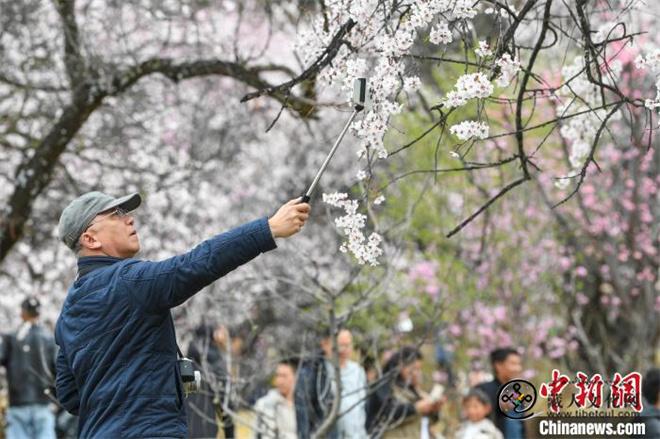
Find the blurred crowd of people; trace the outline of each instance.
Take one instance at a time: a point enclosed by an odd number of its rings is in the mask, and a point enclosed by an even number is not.
[[[354,353],[353,333],[347,328],[339,329],[333,338],[328,330],[318,335],[316,348],[301,357],[282,356],[274,368],[271,381],[259,384],[253,374],[249,387],[241,386],[242,380],[239,373],[227,370],[227,363],[233,363],[237,368],[243,354],[237,347],[244,345],[239,329],[228,345],[229,332],[225,326],[205,330],[212,336],[206,344],[201,337],[191,345],[190,355],[199,365],[208,365],[204,372],[206,390],[188,399],[189,426],[192,437],[250,437],[254,439],[281,438],[309,438],[320,430],[329,439],[392,438],[523,439],[533,437],[527,422],[508,418],[498,407],[499,390],[506,383],[523,375],[523,357],[517,349],[508,347],[494,349],[490,355],[491,374],[477,374],[458,386],[450,366],[451,360],[441,347],[436,347],[435,358],[424,358],[419,346],[405,345],[382,352],[377,360],[361,349]],[[645,377],[644,393],[647,431],[660,437],[659,369],[652,369]],[[437,421],[450,396],[460,408],[458,427],[443,435]],[[444,385],[454,388],[445,393],[442,384],[430,386],[432,371],[423,372],[423,367],[434,363],[444,370]],[[250,425],[251,435],[238,435],[239,425]],[[254,417],[246,416],[241,407],[250,411]],[[258,362],[262,366],[268,362],[262,357]],[[200,341],[205,347],[199,350]]]
[[[190,438],[224,438],[247,437],[239,432],[241,425],[248,425],[252,439],[307,439],[321,431],[329,439],[394,438],[412,438],[429,439],[446,437],[436,430],[438,417],[448,399],[443,386],[437,383],[427,393],[423,387],[423,356],[419,346],[407,345],[383,352],[378,360],[364,353],[356,356],[352,332],[347,328],[319,334],[315,348],[308,354],[280,358],[273,371],[264,369],[268,363],[265,353],[250,365],[240,359],[247,350],[256,348],[240,330],[232,336],[226,326],[201,326],[195,333],[187,353],[203,376],[202,387],[186,399]],[[8,392],[8,406],[5,416],[5,435],[7,439],[76,437],[77,419],[60,408],[53,390],[55,369],[56,347],[51,330],[39,321],[40,305],[38,298],[28,297],[21,304],[22,323],[17,329],[3,334],[0,340],[0,363],[5,369]],[[491,352],[492,380],[481,382],[451,394],[460,399],[461,425],[451,437],[458,439],[522,439],[530,437],[523,421],[507,418],[498,408],[498,393],[503,384],[522,375],[522,355],[515,348],[498,348]],[[645,397],[647,433],[660,434],[659,404],[660,371],[653,369],[645,377],[643,392]],[[253,377],[272,374],[272,379],[265,383]],[[447,356],[436,356],[442,367],[447,367]],[[449,379],[447,385],[453,386],[451,370],[447,370]]]

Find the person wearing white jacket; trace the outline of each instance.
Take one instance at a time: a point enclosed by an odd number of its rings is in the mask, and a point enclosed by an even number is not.
[[[456,439],[503,439],[503,435],[495,425],[488,417],[492,408],[488,396],[482,391],[478,389],[472,389],[463,399],[463,411],[466,418],[456,435]]]
[[[338,417],[336,426],[339,439],[364,439],[368,437],[366,430],[366,404],[368,383],[364,369],[357,363],[350,359],[353,352],[353,341],[351,331],[344,329],[337,334],[337,343],[341,380],[341,397]],[[330,367],[330,377],[334,376],[334,371]]]
[[[256,428],[253,435],[253,439],[297,439],[296,418],[294,400],[294,391],[297,365],[295,360],[282,360],[278,363],[274,379],[275,388],[270,390],[267,394],[257,401],[254,408],[257,414]]]

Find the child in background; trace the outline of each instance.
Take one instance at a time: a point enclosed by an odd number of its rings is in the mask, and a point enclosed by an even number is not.
[[[461,425],[455,439],[503,439],[502,433],[497,429],[488,416],[492,408],[488,396],[482,391],[478,389],[472,389],[463,399],[462,403],[464,416],[468,419]]]

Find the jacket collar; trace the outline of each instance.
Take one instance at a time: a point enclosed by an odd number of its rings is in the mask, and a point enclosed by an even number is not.
[[[105,267],[109,266],[122,260],[121,258],[109,256],[88,256],[86,257],[80,257],[78,260],[78,279],[79,279],[94,270]]]

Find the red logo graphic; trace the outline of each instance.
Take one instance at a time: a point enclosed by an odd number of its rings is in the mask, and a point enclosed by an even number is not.
[[[547,398],[550,404],[550,408],[553,413],[559,413],[561,406],[561,394],[564,389],[570,382],[568,376],[561,374],[557,369],[553,369],[552,374],[552,381],[542,384],[539,392],[542,397]]]
[[[601,374],[595,374],[590,380],[587,375],[582,372],[577,372],[577,381],[575,384],[578,389],[578,393],[575,397],[575,402],[579,408],[587,408],[587,400],[590,404],[590,407],[600,408],[602,406],[603,398],[603,380]]]
[[[613,375],[615,376],[611,385],[612,395],[611,400],[613,408],[619,408],[629,406],[633,408],[636,412],[641,412],[642,408],[641,389],[641,374],[637,372],[632,372],[623,377],[618,372]]]
[[[631,408],[637,412],[641,412],[643,408],[641,393],[641,374],[637,372],[632,372],[623,377],[619,372],[614,374],[612,381],[608,383],[611,391],[609,397],[606,401],[604,397],[605,382],[600,374],[594,374],[591,378],[583,372],[577,372],[576,379],[573,383],[576,391],[572,396],[570,407],[574,402],[577,407],[585,409],[592,408],[599,409],[605,405],[609,408]],[[571,382],[568,376],[561,374],[559,370],[553,369],[551,382],[541,384],[539,391],[540,396],[548,399],[549,408],[552,413],[559,413],[562,406],[562,393]]]

